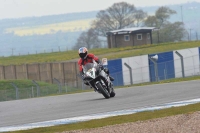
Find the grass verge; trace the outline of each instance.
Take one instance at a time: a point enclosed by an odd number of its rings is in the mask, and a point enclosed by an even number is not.
[[[141,55],[154,54],[158,53],[171,51],[189,48],[200,47],[200,41],[193,41],[189,42],[169,43],[163,43],[158,45],[154,44],[150,45],[134,46],[130,47],[112,48],[112,49],[105,48],[93,49],[89,50],[90,53],[93,53],[101,58],[115,59],[120,58],[137,56]],[[12,65],[31,64],[38,63],[57,62],[69,61],[75,59],[79,59],[77,51],[67,51],[65,52],[43,53],[39,54],[28,55],[20,56],[0,57],[0,65],[4,65],[4,66],[8,65]]]

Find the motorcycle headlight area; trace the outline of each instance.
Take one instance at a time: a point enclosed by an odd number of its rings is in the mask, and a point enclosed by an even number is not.
[[[94,68],[90,69],[86,72],[86,75],[90,77],[95,78],[95,75],[96,69]]]

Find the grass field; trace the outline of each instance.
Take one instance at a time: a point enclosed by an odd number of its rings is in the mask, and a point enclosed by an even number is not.
[[[134,46],[130,47],[114,48],[110,49],[106,48],[94,49],[89,50],[89,52],[99,56],[101,58],[108,58],[109,60],[114,59],[128,57],[143,55],[150,54],[158,53],[176,50],[184,49],[189,48],[200,47],[200,41],[193,41],[189,42],[169,43],[157,44],[159,45],[154,44],[150,45]],[[64,52],[59,52],[49,53],[37,54],[20,56],[2,57],[0,57],[0,65],[13,65],[28,64],[37,63],[54,62],[67,61],[71,60],[76,59],[78,60],[79,56],[77,51],[68,51]]]
[[[55,33],[59,31],[68,32],[66,31],[71,32],[72,32],[84,30],[91,28],[90,27],[91,22],[95,19],[86,19],[84,20],[71,21],[67,22],[59,23],[54,24],[44,25],[32,27],[26,27],[12,28],[6,29],[5,33],[14,33],[16,35],[21,36],[37,34],[43,35],[44,34],[50,34]]]
[[[33,86],[34,84],[33,85],[32,80],[0,80],[0,90],[6,90],[14,87],[9,83],[13,83],[17,85],[17,87],[22,88],[28,88]],[[37,83],[41,86],[47,86],[51,84],[44,82],[43,82],[39,82]]]

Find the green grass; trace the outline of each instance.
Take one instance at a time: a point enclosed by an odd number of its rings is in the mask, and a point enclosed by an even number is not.
[[[78,93],[90,91],[93,89],[87,89],[87,88],[83,90],[80,88],[73,87],[69,86],[61,86],[61,91],[58,89],[60,89],[57,84],[53,84],[45,82],[37,81],[36,81],[39,86],[39,94],[37,88],[37,87],[33,82],[32,84],[32,80],[0,80],[0,102],[3,101],[7,101],[19,99],[25,99],[29,98],[40,97],[56,95],[69,94],[74,93]],[[10,83],[14,83],[17,87],[18,89],[18,96],[16,93],[16,88]]]
[[[40,87],[40,93],[41,94],[37,93],[37,89],[36,85],[32,83],[32,80],[0,80],[0,101],[6,101],[19,99],[23,99],[36,97],[41,96],[46,96],[54,94],[58,94],[58,89],[57,85],[53,84],[51,84],[44,82],[37,81],[37,83]],[[18,89],[18,97],[17,99],[16,88],[10,83],[14,83],[14,85],[16,85]]]
[[[15,88],[10,84],[13,83],[19,88],[29,88],[33,86],[35,86],[32,82],[32,80],[0,80],[0,90],[5,90],[13,88]],[[53,85],[45,82],[36,81],[38,82],[36,83],[40,84],[38,85],[42,87],[42,86],[46,86]]]
[[[101,58],[106,57],[104,58],[113,59],[122,58],[127,57],[143,55],[149,54],[158,53],[176,50],[184,49],[189,48],[200,47],[200,41],[193,41],[189,42],[169,43],[157,44],[159,45],[154,44],[150,45],[134,46],[130,47],[114,48],[110,49],[104,48],[97,49],[93,49],[89,50],[89,52],[99,56]],[[47,53],[30,55],[18,56],[4,57],[0,57],[0,65],[14,65],[27,64],[40,63],[53,62],[68,61],[73,59],[77,59],[79,58],[77,50],[75,51],[57,52],[51,53]]]

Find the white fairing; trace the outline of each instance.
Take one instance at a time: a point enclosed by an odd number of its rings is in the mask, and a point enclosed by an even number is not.
[[[96,77],[95,73],[96,69],[94,68],[91,69],[86,72],[86,75],[94,79]]]

